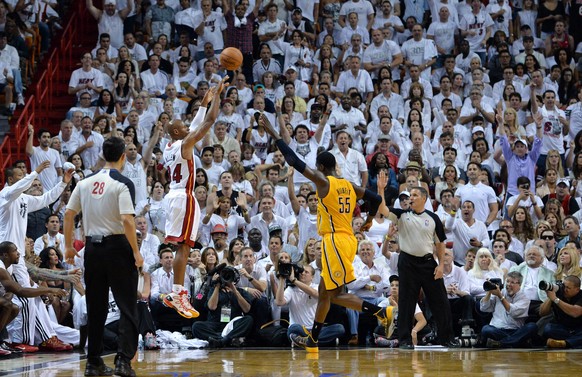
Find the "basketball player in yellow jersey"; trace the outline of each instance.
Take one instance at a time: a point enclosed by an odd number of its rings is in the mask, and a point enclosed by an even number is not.
[[[276,144],[288,163],[307,178],[315,183],[319,200],[318,207],[318,232],[322,237],[322,270],[319,291],[318,304],[312,329],[303,336],[292,334],[291,339],[295,345],[303,347],[309,352],[318,352],[318,338],[331,303],[355,310],[374,314],[386,326],[390,325],[386,310],[363,300],[352,294],[345,293],[344,286],[355,280],[353,264],[357,249],[357,241],[353,233],[351,224],[357,199],[362,198],[369,201],[371,209],[366,223],[370,223],[379,207],[385,208],[385,204],[380,196],[370,191],[355,185],[344,179],[335,177],[336,167],[335,157],[329,152],[323,152],[316,157],[316,170],[309,168],[281,138],[265,116],[261,115],[258,123],[276,140]]]

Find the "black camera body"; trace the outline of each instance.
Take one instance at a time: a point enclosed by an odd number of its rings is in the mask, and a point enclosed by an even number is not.
[[[300,266],[294,263],[289,263],[279,262],[278,265],[278,273],[277,277],[281,276],[285,278],[289,278],[293,269],[294,273],[294,274],[296,278],[304,271],[303,267]]]
[[[483,288],[486,292],[494,290],[495,290],[498,286],[501,291],[504,287],[503,284],[502,279],[498,278],[492,278],[488,280],[486,280],[483,284]]]
[[[539,289],[545,291],[556,291],[554,292],[560,291],[563,287],[563,282],[561,281],[551,282],[543,280],[539,282]]]
[[[223,287],[229,283],[231,283],[235,285],[239,282],[240,278],[240,274],[235,268],[231,266],[227,266],[226,263],[222,263],[208,273],[209,277],[212,277],[215,273],[219,273],[220,283]]]

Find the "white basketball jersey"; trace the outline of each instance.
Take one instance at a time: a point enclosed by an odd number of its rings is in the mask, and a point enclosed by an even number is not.
[[[163,154],[164,165],[170,174],[170,190],[179,190],[181,189],[193,192],[195,180],[195,168],[194,157],[190,160],[184,159],[181,153],[181,148],[182,140],[168,143]]]

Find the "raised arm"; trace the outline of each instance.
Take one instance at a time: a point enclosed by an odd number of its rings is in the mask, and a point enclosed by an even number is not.
[[[118,15],[123,19],[125,19],[127,17],[134,7],[134,0],[127,0],[127,4],[125,8],[118,12]]]
[[[92,0],[86,0],[86,6],[90,14],[97,20],[101,19],[102,11],[94,6]]]
[[[163,133],[163,124],[159,121],[156,123],[155,130],[152,137],[148,142],[148,145],[142,156],[142,166],[146,171],[150,163],[154,148]]]
[[[300,210],[300,205],[298,201],[297,197],[295,193],[293,175],[293,168],[289,168],[288,189],[288,194],[289,198],[293,211],[295,215],[298,215]]]
[[[34,128],[32,124],[28,124],[28,137],[26,145],[26,153],[30,158],[34,153],[34,149],[33,145],[34,137]]]
[[[318,144],[320,144],[327,122],[331,113],[332,106],[329,102],[325,111],[316,130],[314,134],[315,140],[316,140]]]
[[[212,103],[210,108],[205,118],[203,123],[193,131],[190,132],[184,139],[182,144],[182,148],[192,149],[196,143],[200,140],[209,132],[217,117],[220,109],[220,95],[225,85],[226,80],[228,80],[228,76],[225,76],[217,87],[213,87],[208,91],[212,91]]]
[[[265,128],[266,132],[270,134],[275,141],[277,146],[285,158],[288,164],[296,169],[300,173],[310,180],[315,183],[320,197],[324,197],[327,195],[329,188],[329,182],[326,176],[320,171],[309,168],[295,153],[280,136],[270,123],[267,117],[262,113],[259,119],[259,124]]]

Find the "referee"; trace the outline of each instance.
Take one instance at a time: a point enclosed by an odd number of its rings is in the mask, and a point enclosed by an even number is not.
[[[450,348],[457,348],[461,345],[454,339],[452,331],[452,317],[443,278],[443,260],[445,249],[444,241],[446,237],[442,223],[437,215],[424,209],[425,203],[428,198],[428,192],[423,187],[415,187],[410,190],[411,207],[409,210],[393,209],[384,215],[391,213],[396,216],[399,237],[400,255],[398,262],[398,268],[400,280],[398,308],[399,348],[410,349],[414,348],[412,341],[413,321],[416,302],[422,288],[436,321],[437,329],[437,337],[440,344]],[[388,178],[385,173],[381,172],[378,179],[378,193],[383,197]],[[433,253],[436,249],[436,258],[439,262],[438,266]]]
[[[120,173],[125,163],[125,144],[123,138],[111,137],[103,143],[103,153],[106,163],[103,169],[79,182],[70,198],[65,215],[64,228],[67,262],[72,264],[77,253],[73,247],[73,236],[74,218],[78,213],[83,213],[83,225],[86,237],[84,259],[87,310],[88,316],[88,355],[85,376],[109,376],[114,373],[119,376],[136,376],[130,364],[137,350],[138,340],[137,286],[138,278],[138,269],[144,264],[138,248],[134,218],[134,204],[135,192],[133,182]],[[115,371],[105,365],[101,357],[103,350],[103,331],[108,309],[108,300],[110,287],[120,313],[119,327],[120,331],[117,354],[115,360]]]

